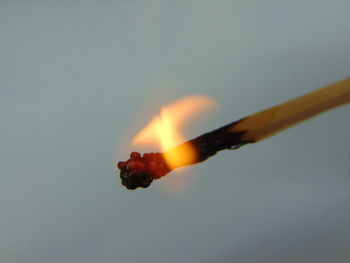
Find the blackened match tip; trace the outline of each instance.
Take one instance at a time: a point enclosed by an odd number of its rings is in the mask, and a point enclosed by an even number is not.
[[[149,174],[141,172],[129,172],[125,170],[121,170],[120,175],[121,181],[124,186],[128,189],[131,190],[133,190],[139,187],[144,188],[146,188],[152,183],[153,179]]]
[[[161,153],[146,153],[141,156],[141,154],[137,152],[132,152],[130,155],[130,159],[126,161],[118,162],[117,166],[120,170],[120,176],[122,184],[128,189],[133,190],[139,187],[143,188],[147,188],[151,184],[153,180],[158,179],[166,174],[170,171],[170,168],[166,165]]]

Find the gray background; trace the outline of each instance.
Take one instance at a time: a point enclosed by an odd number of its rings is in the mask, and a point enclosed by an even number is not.
[[[188,127],[185,134],[189,138],[265,108],[350,76],[350,4],[349,0],[319,1],[245,1],[12,1],[0,0],[0,260],[7,263],[98,262],[303,262],[350,262],[350,164],[349,107],[338,108],[262,142],[244,147],[235,152],[223,152],[200,165],[194,166],[185,171],[190,179],[188,190],[174,194],[163,188],[164,184],[176,184],[175,172],[145,190],[127,191],[121,185],[115,169],[115,160],[127,158],[129,151],[125,149],[135,131],[139,130],[162,105],[189,94],[207,94],[221,103],[221,112],[201,118],[202,122]]]

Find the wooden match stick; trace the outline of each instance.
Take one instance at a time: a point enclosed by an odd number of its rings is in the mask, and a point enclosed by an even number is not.
[[[202,162],[215,154],[219,151],[227,149],[236,149],[248,143],[254,143],[271,136],[302,121],[333,108],[346,104],[350,102],[350,78],[348,78],[284,103],[267,109],[232,123],[183,143],[167,151],[166,153],[178,152],[179,149],[187,147],[190,145],[196,150],[196,159],[190,161],[184,160],[179,162],[175,168]],[[122,183],[127,189],[135,189],[139,187],[147,188],[154,179],[158,179],[171,171],[164,158],[162,153],[145,153],[142,157],[140,153],[134,152],[130,154],[130,159],[124,162],[119,162],[118,166]]]

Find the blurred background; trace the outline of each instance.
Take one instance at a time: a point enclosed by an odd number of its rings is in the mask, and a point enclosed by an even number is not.
[[[246,1],[104,1],[74,1],[0,0],[0,15],[0,261],[9,263],[98,262],[253,262],[350,263],[350,147],[350,107],[343,107],[330,111],[264,141],[246,146],[236,151],[221,152],[206,162],[153,183],[150,188],[127,191],[121,184],[114,162],[128,158],[130,140],[163,105],[190,94],[206,94],[221,103],[221,110],[201,117],[199,122],[189,123],[185,133],[188,139],[255,112],[350,76],[350,2],[346,0]],[[189,179],[185,190],[174,192],[178,175]]]

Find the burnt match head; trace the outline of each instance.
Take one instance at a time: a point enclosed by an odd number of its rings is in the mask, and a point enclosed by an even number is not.
[[[118,162],[117,166],[120,170],[120,176],[122,183],[126,188],[131,190],[135,189],[139,187],[146,188],[151,184],[154,179],[157,179],[167,174],[171,169],[167,166],[161,153],[146,153],[141,156],[141,154],[137,152],[132,152],[130,155],[130,159],[124,162]]]

